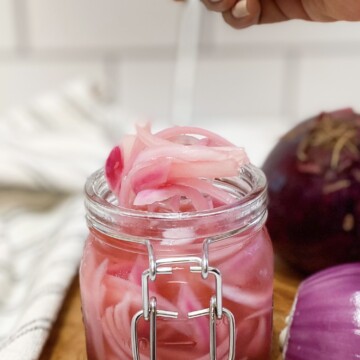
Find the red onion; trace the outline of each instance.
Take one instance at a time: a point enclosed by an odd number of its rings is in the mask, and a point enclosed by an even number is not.
[[[302,271],[309,273],[337,264],[360,260],[360,117],[350,109],[329,113],[325,113],[301,123],[283,137],[269,154],[263,166],[264,171],[268,179],[269,203],[269,215],[267,225],[277,254]]]
[[[281,335],[281,339],[284,343],[283,354],[285,360],[347,360],[360,358],[360,263],[352,263],[329,268],[315,274],[303,281],[299,288],[291,313],[288,319],[288,325]]]

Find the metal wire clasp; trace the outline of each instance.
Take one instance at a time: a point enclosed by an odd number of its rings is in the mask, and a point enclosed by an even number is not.
[[[216,315],[218,312],[216,301],[216,297],[212,296],[210,301],[210,305],[208,309],[204,309],[195,311],[188,313],[188,318],[190,319],[203,316],[209,316],[210,320],[209,322],[210,336],[210,360],[216,360]],[[227,317],[229,326],[229,350],[228,359],[231,360],[235,359],[235,320],[233,314],[227,309],[223,307],[222,313]]]
[[[156,261],[151,244],[147,242],[149,258],[149,268],[142,273],[142,297],[143,309],[139,311],[133,316],[131,324],[131,339],[133,359],[139,360],[139,350],[137,330],[137,323],[142,316],[146,321],[150,321],[150,360],[156,360],[156,317],[177,318],[178,312],[157,309],[156,297],[150,297],[149,290],[149,280],[154,281],[158,275],[168,275],[173,273],[173,267],[163,265],[196,264],[189,267],[192,273],[200,273],[203,279],[207,278],[209,274],[213,275],[215,279],[215,295],[211,296],[209,308],[191,312],[186,315],[190,319],[202,316],[209,316],[210,336],[210,360],[216,360],[216,319],[222,319],[223,315],[227,317],[229,325],[229,354],[228,359],[233,360],[235,357],[235,321],[232,313],[222,305],[222,279],[220,271],[216,268],[209,266],[208,257],[208,250],[209,242],[205,240],[203,250],[203,258],[191,256],[163,258]]]
[[[156,298],[152,297],[150,300],[150,304],[148,317],[150,320],[150,359],[156,359],[156,318],[158,317],[177,318],[178,314],[177,312],[166,311],[162,310],[157,310]],[[133,359],[140,359],[139,354],[138,343],[137,328],[137,324],[140,318],[145,316],[143,310],[139,310],[133,317],[131,323],[131,337],[132,351]]]

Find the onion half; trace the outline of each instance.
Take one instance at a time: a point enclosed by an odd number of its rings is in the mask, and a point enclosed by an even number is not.
[[[283,345],[283,355],[285,360],[348,360],[360,358],[360,263],[352,263],[329,268],[315,274],[303,281],[299,288],[291,313],[287,320],[287,326],[280,335],[280,340]]]

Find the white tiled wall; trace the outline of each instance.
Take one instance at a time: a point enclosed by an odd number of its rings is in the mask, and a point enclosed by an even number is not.
[[[0,112],[13,105],[25,104],[42,92],[56,88],[73,79],[84,78],[104,81],[110,99],[115,99],[126,109],[152,119],[169,117],[172,99],[177,37],[184,4],[170,0],[63,0],[59,1],[39,0],[0,0]],[[194,109],[194,122],[200,124],[215,124],[218,119],[237,119],[231,122],[236,126],[262,121],[280,122],[289,125],[315,112],[349,105],[360,111],[360,23],[314,24],[298,21],[283,24],[259,26],[244,30],[234,30],[227,26],[218,14],[210,13],[203,9],[200,51],[195,86]]]
[[[180,5],[168,0],[153,0],[149,1],[139,0],[66,0],[57,1],[39,0],[30,0],[28,8],[29,24],[29,39],[35,49],[69,48],[74,49],[92,48],[101,49],[112,49],[116,50],[123,47],[139,47],[174,46],[177,32]]]
[[[328,23],[314,23],[298,20],[287,22],[284,28],[284,24],[272,25],[263,25],[259,27],[251,27],[241,31],[237,31],[223,25],[222,21],[220,21],[216,13],[212,17],[212,22],[208,22],[209,26],[214,28],[214,33],[213,42],[218,46],[226,44],[232,45],[251,44],[274,44],[290,46],[295,46],[299,48],[312,44],[319,45],[333,45],[344,42],[348,43],[360,41],[360,28],[358,24],[346,22]]]
[[[195,95],[195,116],[202,119],[244,116],[246,117],[271,116],[281,115],[281,100],[284,82],[284,59],[279,56],[244,58],[240,57],[222,58],[205,58],[200,61],[198,67],[197,85]]]
[[[0,51],[5,50],[10,50],[15,44],[15,30],[13,13],[12,0],[0,0]]]
[[[315,56],[304,56],[299,61],[299,72],[304,75],[299,79],[299,91],[302,95],[299,99],[297,107],[297,113],[301,116],[316,112],[324,108],[330,107],[334,109],[352,105],[360,112],[360,54],[355,54],[348,56],[339,54],[331,58]]]
[[[129,59],[126,61],[120,61],[118,66],[119,76],[119,90],[118,95],[124,107],[132,112],[147,116],[153,119],[158,117],[165,118],[169,116],[172,84],[174,71],[174,60],[158,58],[159,59]]]

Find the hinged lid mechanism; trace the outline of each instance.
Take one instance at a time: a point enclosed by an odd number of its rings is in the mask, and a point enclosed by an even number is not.
[[[207,279],[209,274],[214,276],[215,280],[215,293],[209,301],[209,308],[201,309],[187,313],[189,319],[205,316],[209,316],[209,325],[210,335],[209,348],[210,360],[216,360],[216,319],[222,319],[224,315],[227,318],[229,326],[229,347],[228,360],[234,360],[235,356],[235,322],[233,314],[227,309],[222,306],[222,278],[219,269],[209,266],[208,254],[208,250],[211,239],[204,240],[203,251],[203,257],[187,256],[164,258],[156,260],[154,254],[152,246],[149,241],[147,244],[149,259],[149,269],[145,270],[142,275],[142,295],[143,309],[138,311],[132,318],[131,327],[131,332],[132,352],[134,360],[140,360],[137,331],[137,323],[141,317],[150,322],[150,360],[156,360],[156,317],[177,318],[178,313],[176,312],[157,309],[156,297],[149,297],[149,281],[155,281],[158,275],[171,275],[175,266],[181,264],[190,264],[190,272],[201,274],[203,279]]]

